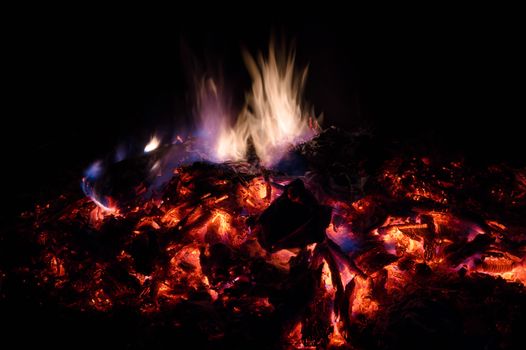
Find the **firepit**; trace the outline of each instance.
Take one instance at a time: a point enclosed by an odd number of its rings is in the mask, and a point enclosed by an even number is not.
[[[22,284],[30,284],[34,299],[52,309],[61,327],[70,322],[104,334],[107,324],[115,336],[105,346],[161,348],[189,342],[194,348],[331,349],[476,348],[512,348],[519,340],[526,321],[526,170],[503,163],[480,169],[454,157],[441,157],[382,142],[363,130],[345,131],[336,127],[323,127],[301,98],[306,72],[295,71],[293,54],[279,56],[271,46],[268,56],[245,57],[254,83],[239,117],[229,117],[218,87],[211,79],[203,79],[196,102],[202,128],[197,133],[165,139],[155,134],[137,153],[95,161],[80,180],[84,195],[65,193],[22,213],[12,229],[25,248],[33,250],[30,258],[0,268],[0,286],[6,290],[3,298]],[[376,144],[391,151],[372,154],[369,145]]]

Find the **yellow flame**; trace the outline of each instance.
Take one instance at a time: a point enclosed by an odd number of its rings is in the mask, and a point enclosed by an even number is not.
[[[294,55],[291,51],[286,55],[277,56],[274,47],[271,42],[267,59],[259,55],[257,62],[249,54],[245,53],[245,61],[253,80],[252,90],[246,101],[246,105],[234,126],[223,128],[220,133],[216,150],[219,160],[240,160],[246,157],[248,141],[252,140],[256,153],[264,165],[270,165],[281,158],[288,146],[314,136],[315,132],[309,125],[309,117],[302,107],[302,92],[307,73],[305,68],[299,75],[294,68]]]
[[[340,347],[346,344],[348,344],[347,343],[344,337],[340,331],[340,322],[338,316],[337,318],[333,309],[331,312],[331,322],[333,327],[333,331],[329,336],[329,342],[330,346],[335,347]]]
[[[160,144],[160,140],[155,136],[154,135],[146,146],[145,145],[144,152],[146,153],[150,152],[158,148]]]
[[[217,210],[211,220],[211,222],[218,225],[218,232],[221,237],[225,238],[228,233],[230,230],[230,217],[227,213]]]

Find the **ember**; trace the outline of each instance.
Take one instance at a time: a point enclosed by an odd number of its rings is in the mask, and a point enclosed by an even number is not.
[[[216,164],[197,163],[178,168],[174,177],[163,189],[163,198],[150,200],[121,214],[104,208],[94,201],[64,199],[26,214],[22,229],[39,245],[40,257],[30,270],[41,287],[72,308],[107,313],[120,307],[135,308],[146,318],[155,318],[182,307],[190,310],[198,305],[207,305],[199,312],[216,316],[199,320],[210,343],[233,342],[226,326],[236,318],[253,322],[258,319],[279,323],[284,331],[278,339],[268,340],[296,348],[338,348],[362,345],[364,334],[378,332],[395,315],[391,309],[416,293],[425,293],[426,288],[445,288],[452,283],[469,284],[479,280],[523,290],[526,280],[524,230],[513,218],[521,214],[524,189],[519,181],[508,184],[510,200],[506,212],[485,212],[484,197],[463,202],[456,192],[492,175],[493,169],[486,174],[471,173],[459,166],[440,165],[440,169],[457,181],[453,186],[444,186],[427,164],[414,158],[410,163],[419,165],[408,167],[399,160],[388,160],[368,182],[367,195],[346,201],[336,200],[339,189],[326,188],[322,197],[316,198],[307,188],[319,186],[315,176],[295,178],[269,170],[254,170],[246,163]],[[332,132],[328,129],[310,142],[322,145]],[[493,195],[493,189],[480,186],[474,193]],[[246,336],[254,340],[259,337],[252,329]],[[230,315],[222,321],[216,319],[219,314]],[[409,176],[413,179],[411,184],[400,180]]]
[[[502,164],[476,171],[459,159],[445,160],[404,150],[403,156],[380,156],[375,166],[366,166],[370,136],[361,132],[349,133],[334,127],[322,130],[316,118],[306,112],[301,97],[305,74],[295,72],[292,53],[280,59],[271,46],[268,59],[246,57],[254,82],[244,110],[235,122],[208,119],[226,114],[217,86],[208,80],[202,88],[200,111],[205,136],[176,137],[171,144],[154,135],[139,154],[117,161],[96,161],[86,172],[81,183],[85,198],[68,193],[23,213],[15,232],[31,243],[35,256],[8,273],[36,285],[38,290],[68,312],[103,318],[134,319],[148,344],[158,345],[154,338],[185,340],[206,348],[362,349],[439,348],[451,346],[451,337],[486,340],[498,347],[508,347],[525,321],[526,265],[526,170]],[[478,320],[480,308],[495,319]],[[292,160],[303,165],[291,172]],[[0,285],[9,278],[1,269]]]

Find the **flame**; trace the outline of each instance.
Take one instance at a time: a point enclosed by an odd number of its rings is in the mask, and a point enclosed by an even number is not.
[[[406,236],[396,227],[393,227],[388,229],[386,234],[383,237],[384,245],[387,251],[394,255],[406,254],[404,253],[414,254],[418,256],[423,256],[424,249],[422,242],[417,241]]]
[[[113,202],[110,197],[106,197],[107,200],[109,204],[107,205],[105,205],[94,196],[91,197],[91,199],[97,206],[105,212],[108,213],[115,213],[118,211],[116,207],[114,206]]]
[[[303,342],[302,337],[302,329],[303,327],[301,321],[298,321],[290,330],[288,333],[287,337],[286,337],[288,342],[292,349],[304,349],[306,348]]]
[[[83,177],[81,183],[82,189],[86,196],[90,198],[97,206],[98,209],[102,210],[102,216],[98,212],[93,216],[100,217],[98,216],[104,217],[104,214],[118,214],[118,209],[117,204],[111,197],[107,196],[99,196],[93,187],[93,182],[96,181],[103,171],[103,169],[100,161],[96,161],[86,172],[85,177]]]
[[[260,55],[256,59],[245,53],[245,61],[253,80],[251,92],[247,97],[245,105],[234,124],[231,123],[233,114],[222,84],[217,84],[211,79],[202,79],[198,84],[199,88],[196,95],[196,118],[199,122],[199,129],[194,138],[190,138],[187,146],[168,153],[150,165],[149,171],[154,179],[145,190],[144,197],[150,197],[154,189],[167,182],[171,176],[173,168],[184,163],[188,164],[198,159],[207,159],[215,162],[238,161],[257,155],[262,165],[270,166],[280,159],[291,146],[314,136],[318,129],[318,120],[312,117],[303,107],[302,96],[307,70],[297,71],[294,66],[294,51],[278,54],[271,42],[267,58]],[[112,210],[101,196],[103,193],[94,194],[95,186],[104,170],[102,161],[97,161],[87,170],[83,186],[84,191],[98,206],[107,211]],[[162,141],[159,136],[153,135],[143,150],[145,154],[158,149]],[[258,202],[271,200],[270,183],[258,189]],[[171,143],[182,144],[187,142],[177,134]],[[117,151],[116,162],[124,159],[125,155],[122,149]],[[251,198],[246,202],[254,202]]]
[[[231,218],[229,214],[225,212],[217,210],[214,214],[210,222],[213,224],[217,225],[217,231],[220,236],[224,239],[227,237],[230,231],[230,224]]]
[[[211,78],[206,78],[197,82],[196,101],[195,111],[199,126],[198,135],[201,147],[203,147],[208,156],[214,161],[221,161],[225,160],[217,150],[217,145],[222,133],[226,131],[232,116],[228,106],[227,99],[224,95],[225,91],[220,81],[218,82]]]
[[[335,314],[334,309],[331,313],[331,323],[333,327],[333,331],[329,336],[329,345],[336,348],[341,347],[347,344],[347,343],[344,337],[340,331],[340,323],[341,323],[339,319]]]
[[[230,128],[225,128],[221,130],[216,150],[217,156],[220,160],[239,160],[246,159],[249,139],[253,144],[257,155],[264,165],[271,165],[280,159],[287,150],[288,146],[310,138],[315,135],[315,130],[309,127],[309,119],[302,106],[302,92],[307,73],[307,68],[298,74],[294,67],[294,55],[291,51],[286,55],[277,56],[274,47],[271,42],[268,58],[264,58],[260,55],[257,62],[249,54],[245,53],[245,61],[253,80],[252,90],[246,101],[246,105],[234,126]]]
[[[150,152],[158,148],[160,144],[160,140],[156,137],[158,136],[153,136],[145,147],[144,150],[145,154],[146,153]]]
[[[510,271],[502,273],[499,275],[504,279],[510,281],[514,281],[519,282],[526,286],[526,269],[523,263],[520,265],[516,266]]]
[[[341,323],[334,310],[334,306],[331,306],[331,314],[330,319],[332,327],[332,331],[329,337],[329,343],[331,347],[338,347],[347,344],[343,335],[340,330]],[[323,263],[321,278],[324,287],[326,292],[334,302],[334,300],[336,293],[336,288],[332,281],[332,274],[327,262],[324,258]]]
[[[351,308],[352,315],[355,316],[358,314],[373,316],[378,310],[379,304],[372,297],[372,288],[370,280],[363,278],[357,275],[354,280],[355,282],[355,288],[353,292],[353,297],[354,299]]]
[[[279,189],[271,188],[271,184],[262,177],[258,177],[253,179],[245,186],[239,188],[237,196],[239,204],[246,208],[249,212],[258,211],[268,207],[271,201],[277,198],[283,191]]]

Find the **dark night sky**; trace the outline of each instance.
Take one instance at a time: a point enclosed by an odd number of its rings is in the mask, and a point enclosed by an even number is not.
[[[43,170],[52,178],[61,176],[65,169],[81,168],[112,150],[118,144],[135,137],[145,137],[156,129],[171,126],[189,116],[191,89],[189,82],[191,56],[210,71],[221,71],[238,105],[251,84],[240,54],[242,46],[253,53],[266,48],[271,32],[296,40],[297,62],[310,65],[305,97],[326,119],[325,125],[334,124],[347,128],[369,126],[378,137],[393,137],[420,145],[426,139],[441,147],[480,158],[522,160],[520,119],[524,117],[517,110],[520,52],[518,29],[512,18],[478,17],[474,14],[443,17],[407,15],[408,19],[388,14],[383,16],[336,9],[322,13],[314,9],[311,13],[253,18],[247,15],[205,15],[184,11],[163,17],[90,14],[78,11],[68,17],[52,11],[26,18],[8,28],[15,63],[13,67],[14,115],[6,116],[14,121],[18,140],[10,161],[17,187],[40,178]]]

